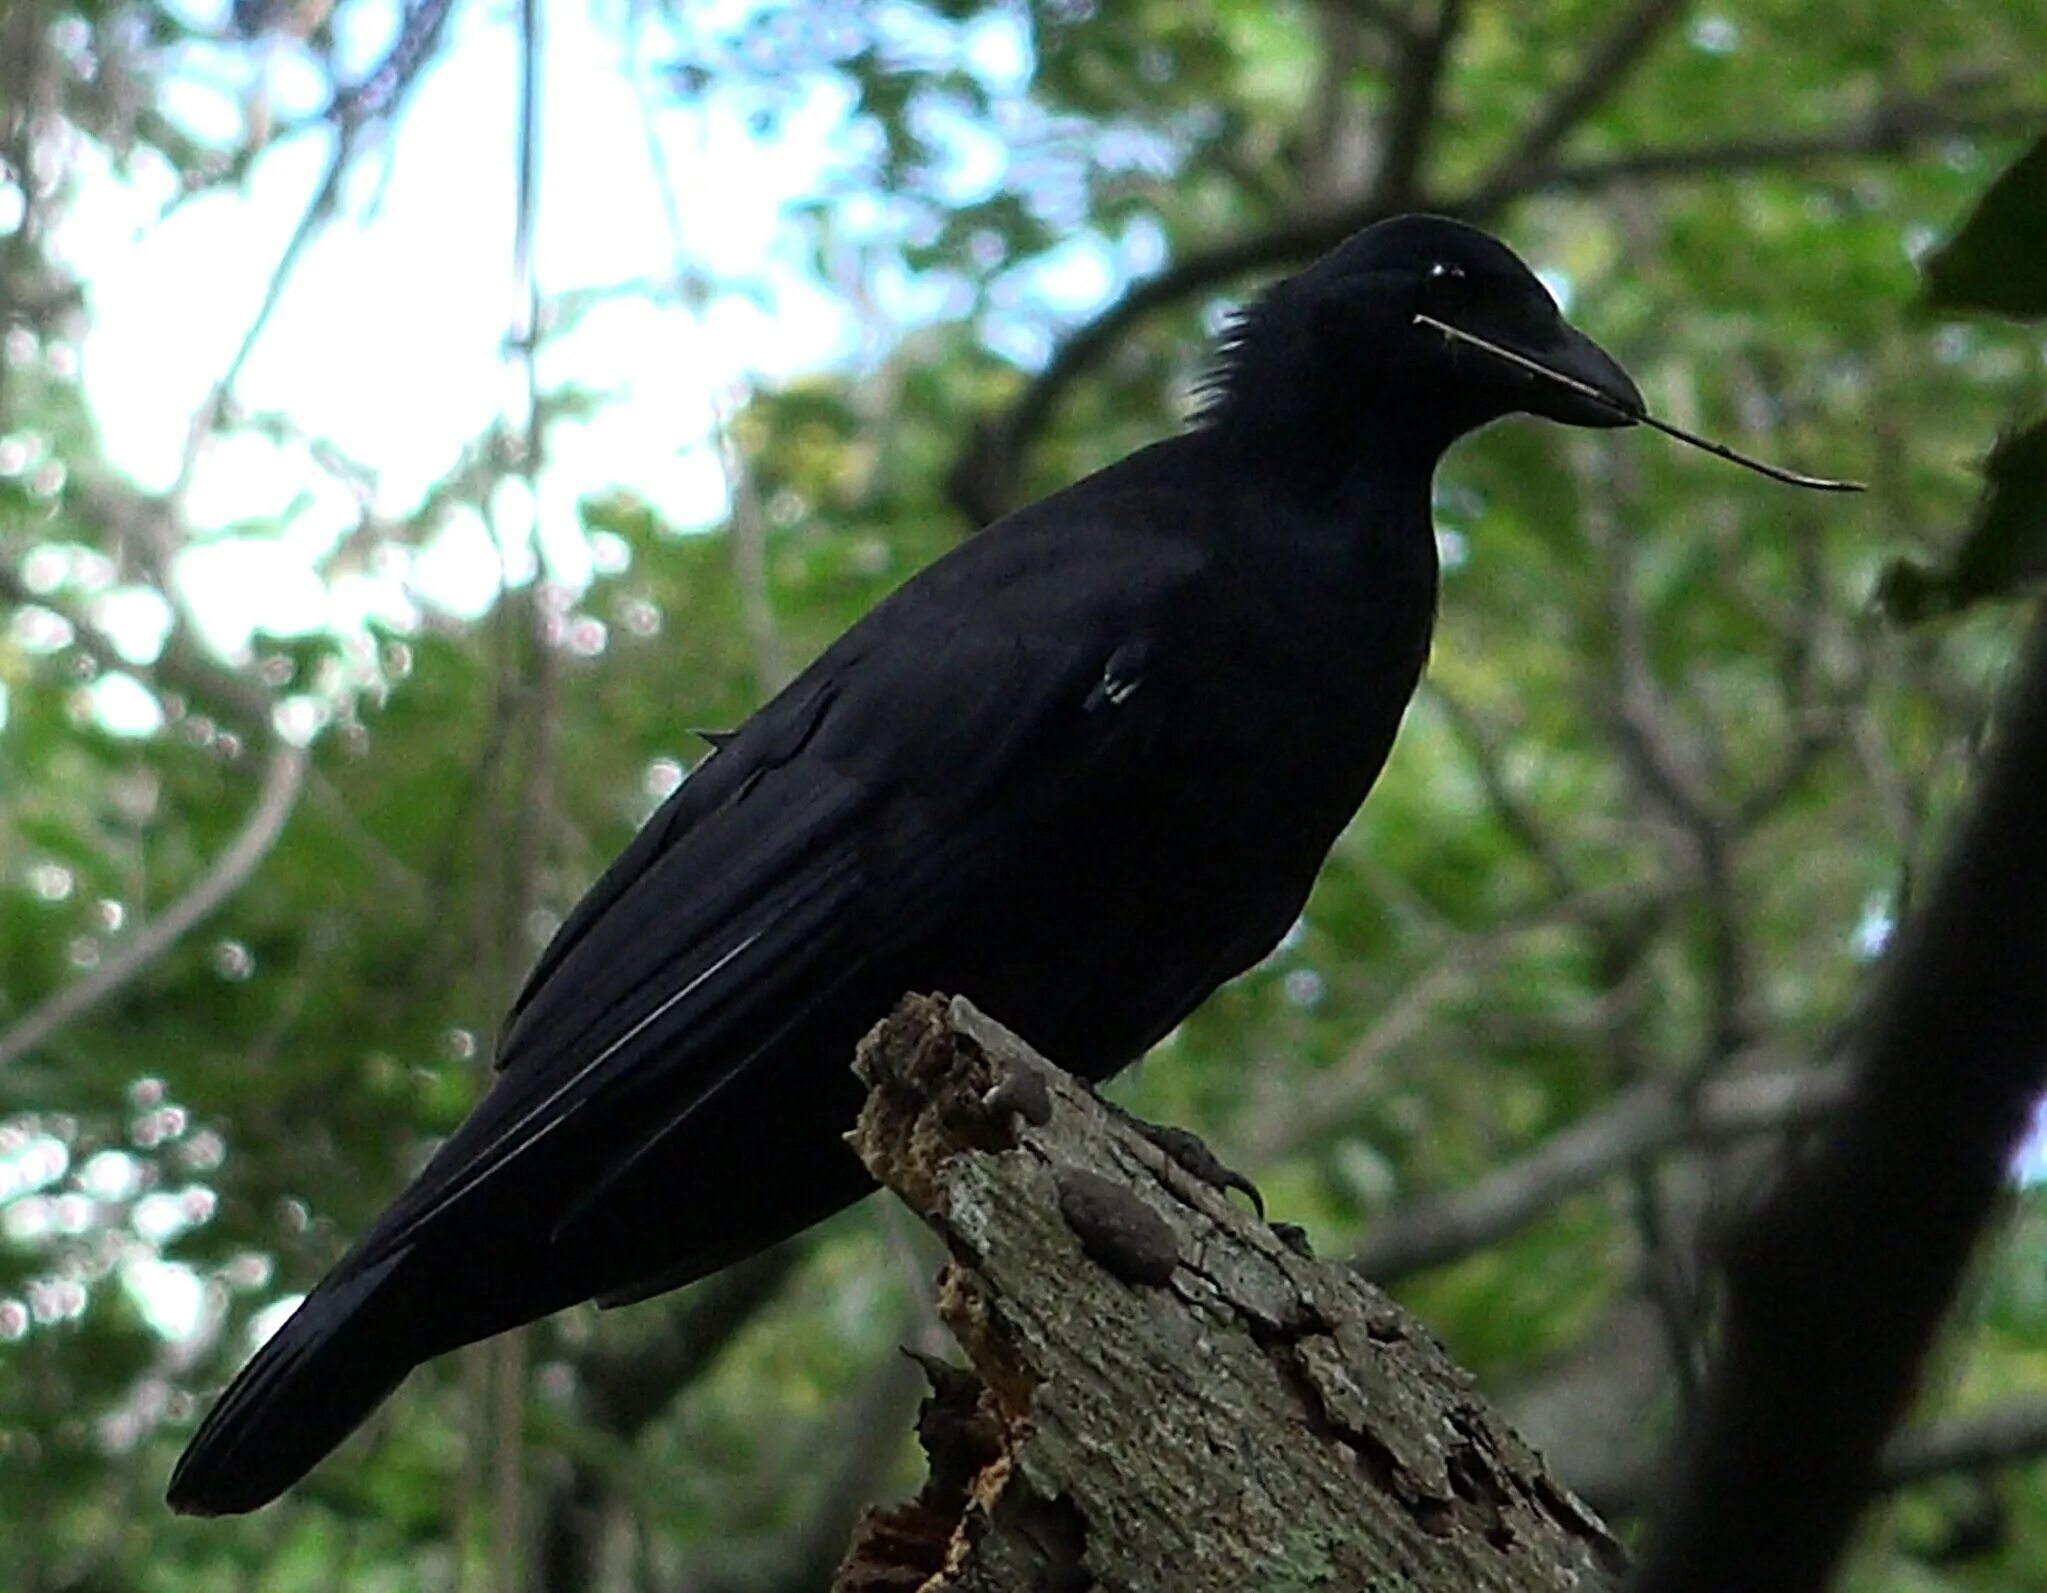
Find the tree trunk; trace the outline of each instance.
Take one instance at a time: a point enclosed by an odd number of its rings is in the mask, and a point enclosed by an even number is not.
[[[1196,1172],[1202,1155],[1160,1144],[964,1001],[911,996],[863,1042],[856,1068],[871,1090],[852,1143],[867,1167],[949,1246],[939,1304],[970,1368],[931,1367],[933,1390],[919,1423],[931,1476],[917,1501],[868,1515],[835,1581],[835,1593],[1081,1593],[1245,1593],[1249,1590],[1378,1589],[1410,1593],[1612,1588],[1625,1565],[1618,1543],[1485,1404],[1471,1380],[1413,1318],[1344,1265],[1309,1260],[1298,1243],[1244,1211]]]

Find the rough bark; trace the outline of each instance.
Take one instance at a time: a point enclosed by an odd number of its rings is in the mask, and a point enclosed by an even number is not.
[[[1184,1148],[1170,1155],[1132,1123],[962,1000],[912,996],[864,1041],[856,1068],[871,1090],[852,1143],[870,1170],[941,1236],[952,1254],[940,1281],[941,1311],[969,1361],[965,1371],[937,1367],[919,1427],[931,1476],[916,1502],[869,1514],[839,1574],[836,1593],[1244,1592],[1255,1589],[1497,1592],[1616,1586],[1624,1557],[1605,1527],[1484,1404],[1473,1383],[1419,1323],[1341,1263],[1321,1263],[1196,1174]]]

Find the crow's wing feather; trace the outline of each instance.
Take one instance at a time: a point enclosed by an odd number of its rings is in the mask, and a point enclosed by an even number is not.
[[[352,1261],[370,1266],[587,1112],[604,1114],[604,1171],[565,1197],[551,1224],[556,1235],[815,1003],[918,936],[942,931],[947,901],[969,893],[1006,854],[1005,815],[1117,781],[1116,760],[1165,706],[1156,696],[1106,714],[1088,710],[1107,663],[1103,642],[1085,626],[1026,632],[991,614],[961,615],[946,588],[911,584],[828,652],[684,782],[566,921],[528,979],[500,1045],[497,1084],[361,1245]],[[1110,572],[1120,609],[1138,605],[1141,584]],[[1157,561],[1110,560],[1159,578]],[[1016,579],[1034,584],[1028,558]]]
[[[525,1031],[528,1011],[558,969],[581,946],[594,927],[616,911],[624,916],[612,922],[612,931],[651,929],[625,900],[678,841],[711,815],[731,804],[769,770],[782,766],[799,754],[829,706],[832,693],[813,671],[749,720],[741,730],[721,739],[717,750],[702,761],[642,826],[628,845],[576,903],[530,972],[500,1034],[496,1065],[502,1070]]]
[[[868,794],[839,777],[762,779],[753,790],[704,816],[623,889],[526,1000],[505,1047],[494,1087],[358,1247],[357,1264],[371,1264],[519,1162],[587,1110],[631,1086],[694,1064],[700,1074],[684,1106],[709,1094],[722,1079],[720,1050],[755,1014],[761,999],[818,972],[861,888],[857,849],[847,843],[868,803]]]

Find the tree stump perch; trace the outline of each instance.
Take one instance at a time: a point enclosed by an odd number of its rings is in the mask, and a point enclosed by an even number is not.
[[[868,1514],[835,1581],[835,1593],[1176,1593],[1604,1589],[1617,1586],[1625,1561],[1616,1540],[1479,1398],[1474,1383],[1417,1321],[1344,1265],[1314,1261],[966,1001],[915,995],[867,1036],[855,1066],[870,1092],[851,1142],[868,1168],[947,1244],[939,1306],[969,1365],[937,1368],[919,1426],[931,1474],[917,1501]]]

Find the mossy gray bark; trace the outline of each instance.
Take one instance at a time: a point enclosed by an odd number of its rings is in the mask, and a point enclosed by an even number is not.
[[[932,1474],[917,1502],[869,1514],[840,1572],[835,1593],[1081,1593],[1252,1593],[1597,1590],[1617,1586],[1624,1557],[1603,1525],[1490,1410],[1467,1375],[1417,1321],[1345,1266],[1312,1260],[965,1001],[911,996],[863,1042],[856,1068],[871,1090],[852,1143],[864,1161],[949,1247],[939,1306],[969,1363],[965,1372],[936,1368],[920,1427]]]

